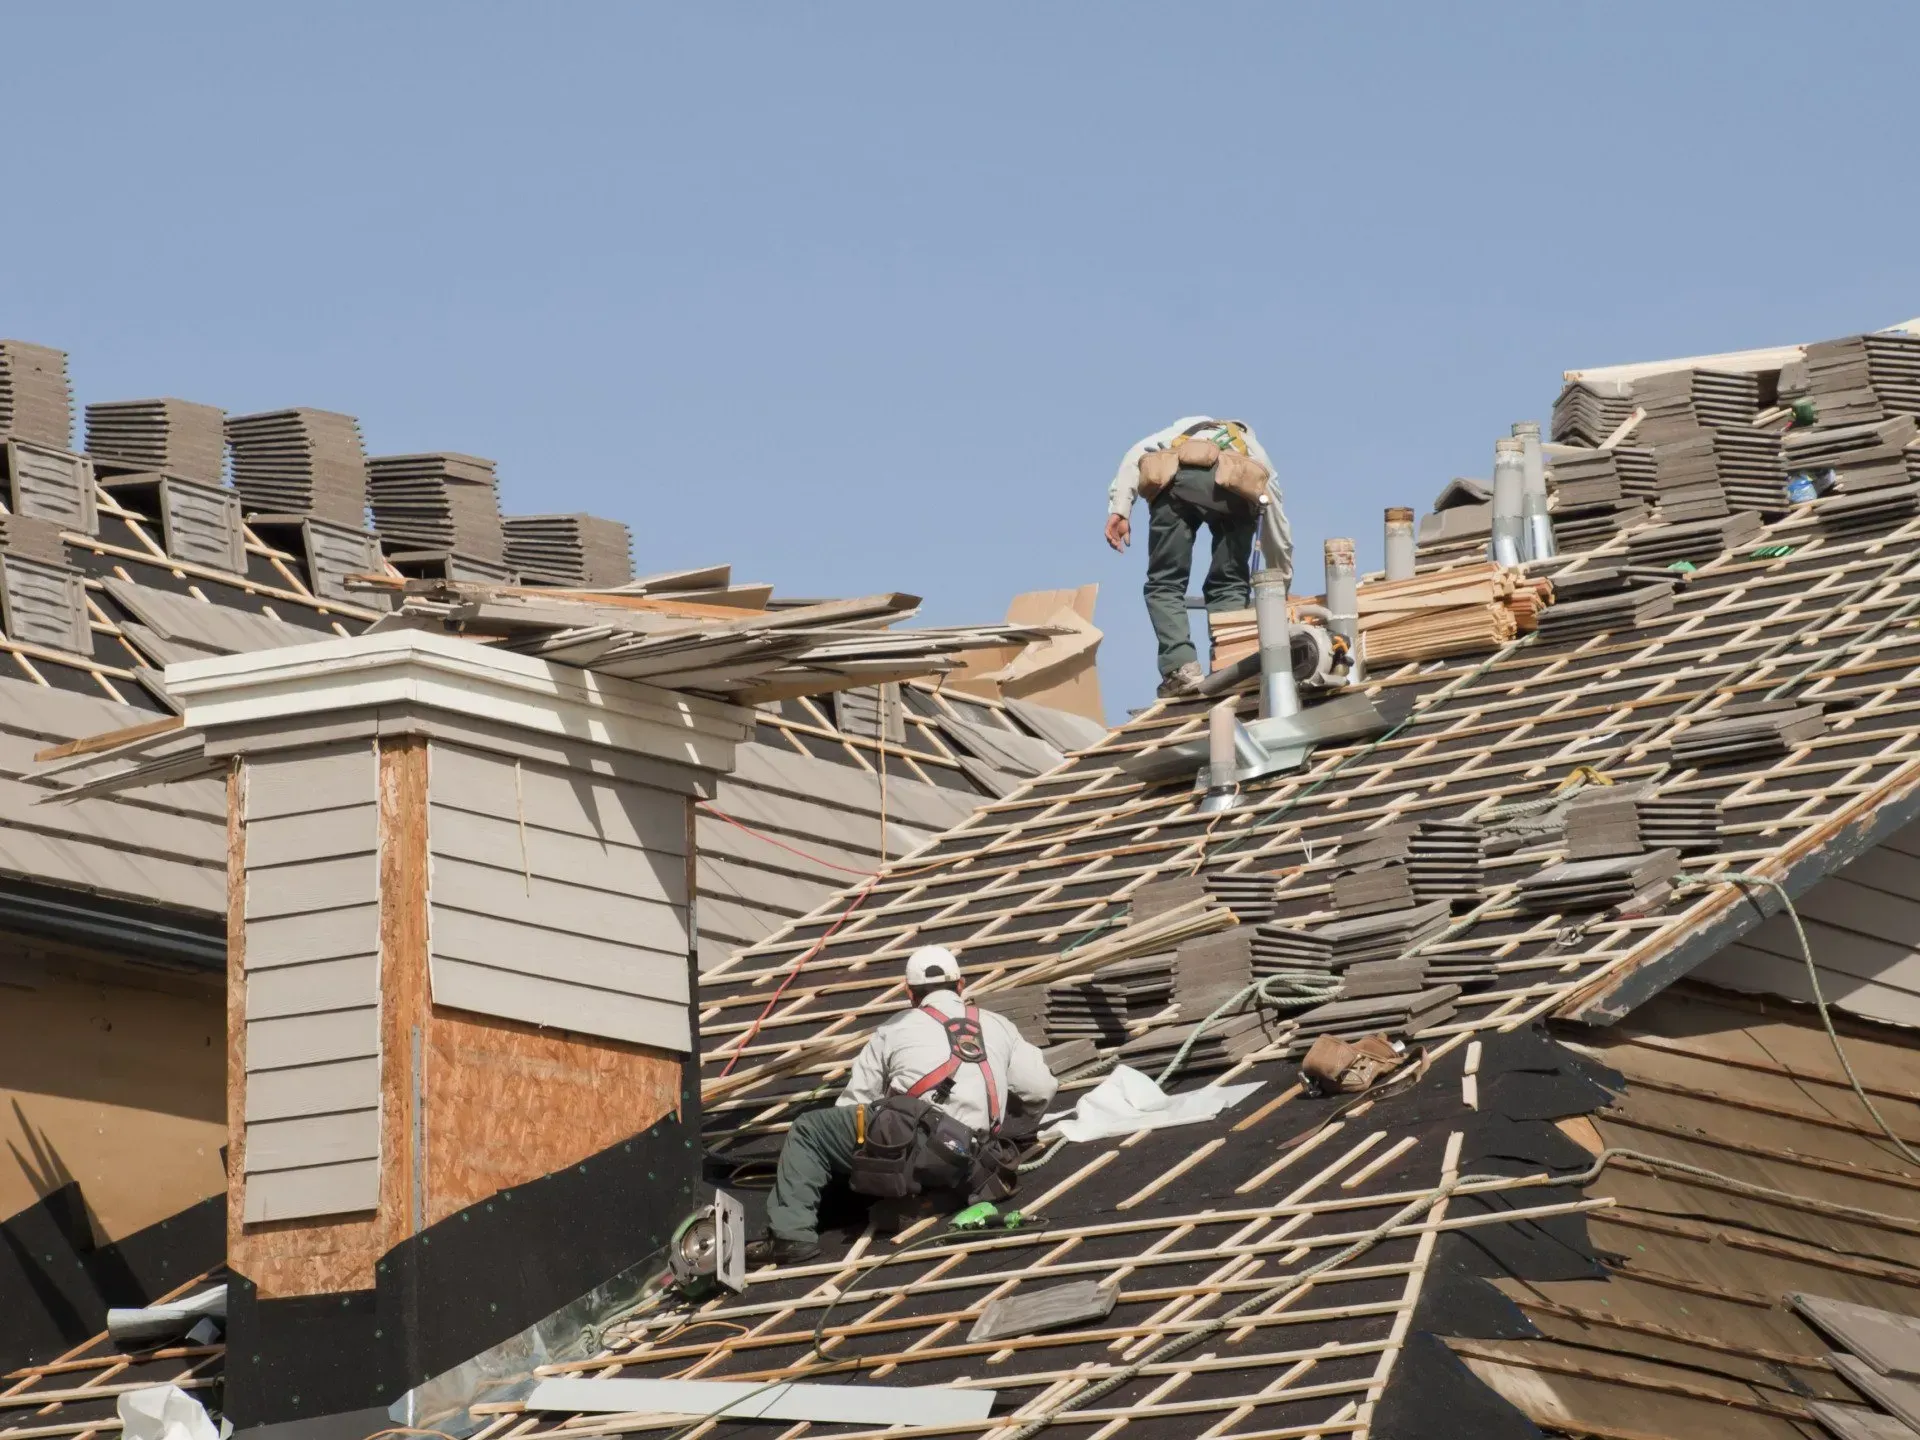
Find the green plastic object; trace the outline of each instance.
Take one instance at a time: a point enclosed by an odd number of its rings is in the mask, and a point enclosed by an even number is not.
[[[1010,1230],[1018,1228],[1025,1223],[1025,1217],[1022,1211],[1014,1210],[1006,1213],[1002,1218],[1003,1227]]]
[[[1694,573],[1698,568],[1693,562],[1685,560],[1676,560],[1667,567],[1670,571],[1685,573]]]
[[[1793,401],[1790,408],[1794,426],[1809,426],[1817,423],[1818,411],[1816,403],[1811,397],[1803,397]]]
[[[1759,560],[1783,558],[1793,553],[1795,547],[1789,544],[1778,544],[1770,546],[1761,547],[1749,552],[1747,558],[1753,560]]]
[[[997,1208],[992,1202],[980,1202],[962,1210],[952,1217],[949,1228],[956,1230],[974,1230],[983,1229],[999,1215]]]

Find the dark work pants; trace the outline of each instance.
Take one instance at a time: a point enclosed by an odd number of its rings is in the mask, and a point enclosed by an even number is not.
[[[856,1151],[855,1107],[835,1106],[802,1113],[791,1125],[778,1158],[776,1174],[768,1205],[768,1229],[774,1237],[811,1243],[818,1240],[818,1219],[821,1196],[830,1179],[849,1176]]]
[[[1246,609],[1251,606],[1250,561],[1258,515],[1257,508],[1215,485],[1212,470],[1180,469],[1171,484],[1150,502],[1145,600],[1158,647],[1158,667],[1163,678],[1197,659],[1185,599],[1190,581],[1196,537],[1203,526],[1210,532],[1211,558],[1202,591],[1209,614]]]

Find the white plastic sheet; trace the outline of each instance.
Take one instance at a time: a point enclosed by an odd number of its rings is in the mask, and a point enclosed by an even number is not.
[[[194,1398],[174,1385],[161,1385],[125,1392],[118,1397],[117,1408],[125,1440],[222,1440],[206,1411]]]
[[[1150,1076],[1125,1065],[1119,1066],[1098,1085],[1081,1095],[1073,1114],[1055,1127],[1062,1136],[1075,1143],[1209,1120],[1261,1088],[1262,1081],[1230,1086],[1210,1086],[1169,1096]]]

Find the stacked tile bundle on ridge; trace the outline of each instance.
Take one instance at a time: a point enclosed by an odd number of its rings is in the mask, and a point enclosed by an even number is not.
[[[1422,561],[1480,557],[1485,554],[1490,540],[1492,517],[1491,489],[1485,481],[1455,477],[1435,498],[1432,512],[1421,518],[1416,535],[1417,554]]]
[[[1671,880],[1679,872],[1680,853],[1672,848],[1653,852],[1597,859],[1560,862],[1517,882],[1517,906],[1527,913],[1554,913],[1611,908],[1642,897]]]
[[[1713,433],[1699,428],[1691,435],[1650,445],[1654,477],[1654,497],[1661,516],[1670,522],[1680,522],[1716,518],[1728,513],[1727,499],[1720,480]]]
[[[1549,457],[1548,475],[1552,500],[1552,517],[1556,547],[1561,553],[1596,548],[1617,533],[1646,522],[1649,511],[1644,499],[1627,495],[1615,450],[1556,446]]]
[[[1686,560],[1697,564],[1757,539],[1763,527],[1761,517],[1749,511],[1741,511],[1721,518],[1652,527],[1638,532],[1628,540],[1628,558],[1636,566],[1670,565],[1673,561]]]
[[[373,457],[368,463],[369,489],[375,529],[390,551],[453,553],[492,564],[503,564],[507,557],[494,462],[478,457],[448,452]]]
[[[249,512],[310,516],[359,530],[365,527],[368,480],[367,463],[357,421],[352,416],[303,408],[228,417],[224,430],[232,452],[233,484]]]
[[[1578,380],[1567,383],[1554,404],[1550,425],[1550,437],[1553,441],[1592,446],[1600,446],[1627,420],[1635,406],[1632,386],[1624,382]]]
[[[1565,817],[1565,856],[1570,860],[1596,859],[1669,849],[1685,854],[1709,853],[1720,848],[1722,807],[1718,798],[1683,794],[1660,794],[1643,785],[1592,788],[1579,794],[1567,806]]]
[[[630,530],[622,522],[586,514],[507,516],[502,519],[505,561],[523,576],[570,586],[600,588],[624,585],[633,579]]]
[[[86,453],[115,467],[168,473],[214,486],[222,484],[225,470],[225,412],[219,408],[171,398],[94,403],[85,408]]]
[[[66,452],[72,441],[71,394],[65,352],[17,340],[0,340],[0,438],[16,438]]]
[[[1750,425],[1721,427],[1714,434],[1722,489],[1732,509],[1747,509],[1779,515],[1791,507],[1787,499],[1787,471],[1783,456],[1784,434],[1776,427]]]
[[[1614,447],[1615,464],[1620,477],[1623,497],[1645,501],[1650,503],[1656,499],[1658,491],[1657,469],[1652,449],[1646,445],[1624,443]]]
[[[1783,465],[1790,474],[1807,474],[1828,480],[1832,487],[1851,492],[1909,483],[1908,446],[1916,440],[1916,424],[1913,416],[1899,415],[1883,421],[1830,428],[1801,429],[1789,432],[1783,439]]]
[[[1673,764],[1685,768],[1695,768],[1776,756],[1827,733],[1823,710],[1819,705],[1800,705],[1788,699],[1727,706],[1712,719],[1686,726],[1671,741]]]

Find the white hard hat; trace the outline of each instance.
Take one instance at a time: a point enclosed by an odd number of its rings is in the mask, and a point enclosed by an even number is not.
[[[906,965],[906,981],[909,986],[916,989],[928,987],[939,982],[957,982],[962,978],[958,961],[951,951],[941,946],[926,946],[915,951],[909,958]]]

